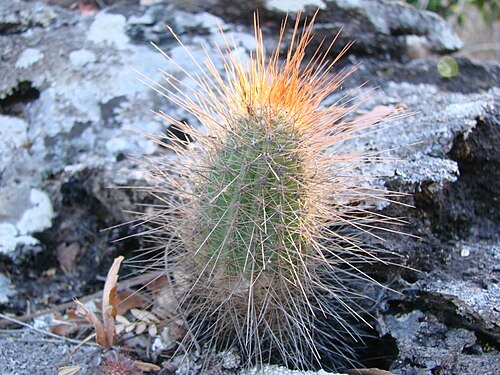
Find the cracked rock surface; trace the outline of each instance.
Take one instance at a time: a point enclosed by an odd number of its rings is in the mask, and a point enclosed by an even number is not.
[[[114,257],[141,247],[137,237],[118,242],[111,241],[137,233],[133,225],[116,226],[130,220],[135,203],[151,203],[151,198],[134,189],[108,189],[113,186],[140,186],[148,182],[135,158],[163,156],[166,152],[139,132],[159,134],[169,127],[150,111],[160,111],[198,126],[193,115],[183,112],[144,84],[161,80],[162,70],[187,83],[183,70],[195,74],[198,69],[168,31],[170,26],[199,62],[205,57],[204,47],[211,56],[217,69],[224,69],[215,45],[223,43],[218,25],[244,55],[254,47],[252,26],[254,9],[259,8],[266,45],[274,47],[281,20],[288,11],[292,19],[299,10],[311,15],[320,7],[316,25],[317,38],[331,38],[343,29],[332,55],[352,39],[357,42],[339,63],[339,69],[362,64],[353,76],[325,104],[331,104],[343,96],[368,98],[360,108],[360,114],[380,106],[403,106],[415,114],[381,130],[356,139],[350,146],[375,152],[386,150],[390,161],[380,165],[366,164],[359,173],[374,175],[370,185],[405,192],[404,202],[414,208],[389,203],[372,207],[384,214],[408,218],[407,231],[415,237],[395,236],[375,245],[400,254],[403,264],[420,272],[393,267],[370,270],[383,282],[401,294],[379,291],[365,348],[358,350],[363,366],[383,368],[397,374],[479,374],[500,374],[500,291],[498,286],[500,251],[500,130],[498,64],[457,59],[458,74],[450,79],[440,76],[436,67],[442,55],[458,50],[462,43],[442,19],[430,13],[418,11],[398,2],[378,0],[231,1],[223,0],[170,1],[146,7],[125,1],[87,16],[56,6],[14,0],[0,2],[0,231],[0,312],[20,315],[30,308],[40,310],[100,290],[99,276],[105,275]],[[11,352],[22,338],[0,336],[0,374],[50,374],[67,359],[68,351],[46,345],[53,361],[33,361],[34,356],[45,356],[43,349],[18,347],[14,360]],[[179,65],[172,64],[148,42],[152,41]],[[74,250],[74,261],[62,260],[61,252]],[[284,368],[272,367],[270,373],[287,373]]]

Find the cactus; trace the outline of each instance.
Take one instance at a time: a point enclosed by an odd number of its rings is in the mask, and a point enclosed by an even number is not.
[[[163,142],[164,146],[176,152],[179,158],[162,163],[151,162],[151,171],[159,183],[151,190],[165,203],[146,219],[155,223],[160,231],[169,233],[165,262],[178,301],[179,311],[190,327],[182,348],[200,344],[219,350],[236,347],[247,365],[258,365],[278,358],[287,365],[301,368],[321,364],[324,342],[329,342],[330,355],[344,360],[353,354],[342,343],[357,335],[349,325],[347,315],[363,321],[363,310],[357,303],[358,293],[349,287],[352,280],[375,283],[363,270],[363,264],[381,261],[375,252],[364,248],[359,235],[389,219],[367,211],[363,202],[375,194],[362,186],[367,177],[352,173],[360,164],[374,160],[376,156],[348,150],[345,143],[382,119],[373,117],[349,121],[348,116],[358,106],[347,100],[323,108],[322,101],[334,92],[355,69],[333,74],[333,66],[349,47],[330,63],[327,59],[330,48],[314,54],[312,61],[304,64],[306,48],[312,38],[314,18],[301,22],[299,14],[295,23],[291,44],[284,60],[280,60],[280,44],[270,56],[265,53],[263,39],[257,18],[255,24],[256,50],[246,64],[233,51],[229,42],[220,52],[225,64],[225,77],[221,77],[208,56],[201,75],[193,78],[197,87],[191,88],[170,76],[165,77],[168,83],[151,85],[158,91],[198,118],[205,130],[200,130],[160,113],[164,119],[192,137],[195,142]],[[285,20],[279,39],[281,44],[285,34]]]

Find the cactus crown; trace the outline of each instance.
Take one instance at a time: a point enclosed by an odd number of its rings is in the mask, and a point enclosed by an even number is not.
[[[152,172],[160,182],[152,191],[166,202],[149,220],[157,222],[160,229],[171,233],[166,259],[169,274],[176,286],[179,308],[191,328],[183,343],[189,347],[199,340],[211,348],[237,347],[247,364],[260,365],[276,354],[287,364],[301,368],[320,362],[322,339],[339,343],[333,350],[333,356],[344,357],[349,350],[342,346],[342,335],[354,336],[345,318],[346,314],[362,320],[362,312],[355,301],[358,296],[348,285],[353,278],[373,282],[358,265],[379,260],[375,254],[364,249],[355,232],[368,231],[380,219],[374,214],[368,214],[362,202],[371,194],[360,185],[365,178],[349,172],[372,157],[344,148],[345,142],[382,119],[371,117],[353,121],[344,118],[358,106],[346,100],[327,107],[321,105],[322,101],[334,92],[353,71],[333,73],[332,68],[348,47],[331,62],[327,58],[333,43],[304,64],[306,48],[311,41],[314,18],[302,24],[298,14],[286,57],[280,61],[280,44],[284,38],[286,19],[282,26],[278,46],[268,57],[265,52],[262,33],[256,16],[255,21],[256,49],[247,63],[241,62],[228,40],[221,54],[225,67],[225,80],[207,55],[202,76],[193,77],[197,87],[191,89],[169,75],[168,83],[155,88],[198,118],[205,128],[202,132],[161,113],[162,117],[193,137],[196,142],[187,146],[175,142],[164,144],[181,156],[178,160],[152,164]],[[336,323],[327,333],[318,322],[317,318]]]

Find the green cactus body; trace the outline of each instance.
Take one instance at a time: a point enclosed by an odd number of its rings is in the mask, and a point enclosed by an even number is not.
[[[302,178],[304,166],[297,151],[297,136],[291,127],[265,123],[260,117],[240,120],[235,128],[236,136],[228,137],[216,152],[208,157],[205,174],[201,176],[196,187],[196,192],[201,198],[197,203],[200,225],[195,230],[192,247],[196,249],[195,256],[197,261],[230,277],[235,276],[249,279],[249,273],[254,275],[264,272],[276,272],[297,267],[301,256],[307,247],[306,239],[301,235],[304,219],[300,213],[304,208]]]

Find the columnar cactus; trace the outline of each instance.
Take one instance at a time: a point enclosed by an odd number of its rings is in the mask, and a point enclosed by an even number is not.
[[[204,126],[202,131],[178,121],[163,113],[162,117],[191,136],[195,141],[187,145],[174,141],[163,144],[178,153],[179,158],[161,165],[153,164],[152,171],[159,181],[153,192],[166,203],[148,218],[172,236],[166,245],[166,267],[176,291],[180,312],[190,328],[182,347],[191,347],[194,342],[218,349],[236,347],[248,365],[260,365],[276,357],[286,364],[301,368],[320,363],[323,341],[333,342],[333,356],[349,356],[342,344],[343,336],[355,336],[345,318],[346,314],[362,320],[360,308],[355,301],[359,296],[347,286],[353,278],[373,282],[362,270],[362,263],[379,261],[375,253],[364,248],[357,234],[376,226],[378,216],[369,214],[362,202],[373,195],[360,185],[367,179],[352,172],[360,164],[371,160],[370,155],[348,150],[344,143],[381,119],[364,117],[357,120],[346,119],[356,106],[347,100],[323,108],[322,101],[334,92],[353,71],[333,73],[334,61],[328,61],[328,51],[316,53],[311,61],[305,63],[305,50],[312,37],[313,20],[301,24],[299,15],[293,30],[292,41],[285,58],[280,60],[280,45],[270,55],[266,55],[261,31],[256,20],[256,50],[244,64],[228,43],[221,53],[225,66],[224,79],[207,57],[203,74],[195,78],[196,88],[190,89],[170,76],[165,77],[168,82],[157,90],[197,117]],[[331,322],[328,332],[320,322]],[[280,42],[286,32],[283,25]]]

